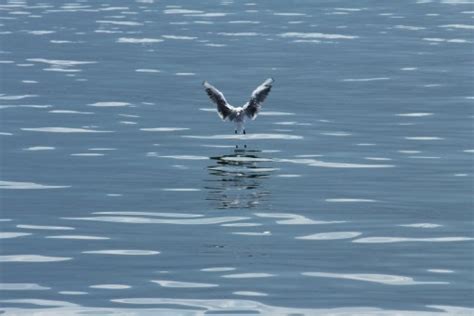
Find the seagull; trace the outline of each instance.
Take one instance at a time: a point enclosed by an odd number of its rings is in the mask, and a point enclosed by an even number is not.
[[[259,112],[262,104],[268,95],[272,87],[273,78],[267,79],[253,91],[250,100],[241,107],[234,107],[227,102],[223,94],[216,88],[206,81],[202,82],[206,92],[210,98],[216,105],[218,114],[222,119],[223,121],[228,120],[235,123],[235,135],[239,132],[246,134],[244,123],[246,119],[250,118],[250,119],[254,120]]]

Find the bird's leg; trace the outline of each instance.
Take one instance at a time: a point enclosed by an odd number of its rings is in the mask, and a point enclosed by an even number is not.
[[[245,129],[243,129],[243,133],[245,136],[246,132]]]

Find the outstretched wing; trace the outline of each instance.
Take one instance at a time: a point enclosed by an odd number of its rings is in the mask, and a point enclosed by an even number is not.
[[[206,81],[204,81],[203,84],[204,87],[206,92],[212,101],[216,104],[217,108],[217,111],[222,120],[226,120],[233,113],[234,109],[231,105],[228,104],[223,94],[217,89]]]
[[[255,119],[259,111],[260,111],[261,105],[268,95],[272,87],[272,83],[275,81],[271,78],[266,80],[252,92],[250,101],[246,104],[245,104],[243,108],[245,112],[246,116],[252,119]]]

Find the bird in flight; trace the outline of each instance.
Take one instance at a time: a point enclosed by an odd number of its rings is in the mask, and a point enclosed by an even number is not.
[[[265,81],[253,91],[249,101],[240,107],[234,107],[227,102],[223,94],[216,88],[206,81],[202,82],[206,92],[210,98],[216,105],[218,114],[224,121],[228,120],[235,123],[235,135],[239,132],[246,134],[244,122],[249,118],[254,120],[259,112],[262,104],[268,95],[272,87],[273,79],[270,78]]]

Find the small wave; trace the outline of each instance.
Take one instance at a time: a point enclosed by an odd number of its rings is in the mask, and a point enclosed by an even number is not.
[[[268,294],[262,292],[248,291],[236,291],[231,294],[242,296],[251,296],[255,297],[257,296],[259,297],[268,296]]]
[[[160,73],[161,71],[157,69],[135,69],[135,72],[148,73]]]
[[[347,198],[330,198],[325,200],[326,202],[345,203],[351,203],[368,202],[377,202],[377,200],[369,199],[365,199]]]
[[[50,113],[63,114],[78,114],[87,115],[94,114],[94,112],[74,111],[76,110],[52,110],[48,112]]]
[[[50,40],[50,43],[57,44],[64,44],[75,43],[79,43],[79,42],[67,40]]]
[[[65,295],[87,295],[88,293],[89,292],[79,291],[59,291],[58,294]]]
[[[260,33],[252,32],[219,32],[218,35],[234,37],[246,37],[257,36],[261,35]]]
[[[116,11],[129,10],[129,7],[120,7],[106,6],[108,7],[100,8],[101,11]]]
[[[237,269],[233,267],[213,267],[209,268],[204,268],[199,271],[208,272],[224,272],[233,271]]]
[[[164,41],[163,39],[149,38],[133,38],[125,37],[121,37],[117,39],[117,43],[122,43],[141,44],[158,43]]]
[[[201,191],[201,189],[197,188],[163,188],[162,191],[175,192],[194,192]]]
[[[8,239],[20,237],[31,235],[33,234],[29,233],[13,232],[0,232],[0,239]],[[0,288],[1,290],[1,286]]]
[[[316,272],[305,272],[301,274],[305,276],[318,277],[335,278],[369,282],[379,283],[389,285],[406,285],[429,284],[450,284],[447,282],[424,282],[416,281],[410,277],[396,275],[374,274],[350,274],[338,273]]]
[[[262,232],[232,232],[231,234],[237,235],[252,236],[270,236],[272,235],[270,231],[266,231]]]
[[[466,29],[470,29],[470,30],[474,29],[474,25],[460,24],[449,24],[445,25],[442,25],[438,27],[445,28],[449,28]]]
[[[104,154],[100,153],[72,153],[74,154],[70,154],[70,156],[85,157],[93,157],[104,156]]]
[[[287,112],[269,111],[265,111],[263,112],[262,112],[258,115],[267,116],[291,116],[296,114],[294,113]]]
[[[391,158],[379,157],[365,157],[363,158],[367,160],[378,161],[389,161],[393,160]]]
[[[41,58],[29,58],[31,59],[26,59],[27,61],[41,63],[45,63],[53,66],[60,67],[70,67],[80,65],[90,64],[94,64],[98,62],[94,61],[85,61],[65,60],[56,60]]]
[[[330,168],[356,168],[354,169],[363,168],[390,168],[395,167],[395,165],[381,164],[365,164],[351,163],[329,162],[312,159],[275,159],[275,161],[281,162],[285,162],[299,164],[305,164],[309,166],[317,167]]]
[[[93,285],[89,286],[89,288],[100,289],[115,290],[128,289],[132,287],[128,285],[118,284],[95,284],[97,285]]]
[[[407,158],[416,159],[441,159],[441,157],[435,156],[410,156]]]
[[[64,226],[54,226],[36,225],[27,225],[21,224],[16,226],[18,228],[24,229],[39,230],[75,230],[75,228],[74,227]]]
[[[430,223],[415,223],[413,224],[403,224],[397,225],[403,227],[421,228],[436,228],[444,226],[442,225]]]
[[[154,128],[141,128],[139,129],[143,131],[156,132],[166,132],[181,131],[188,130],[191,128],[177,127],[158,127]]]
[[[470,41],[463,39],[453,39],[435,38],[423,38],[424,42],[425,41],[436,43],[444,42],[451,43],[471,43]]]
[[[102,147],[99,147],[95,148],[88,148],[89,151],[114,151],[118,149],[114,148],[110,148]]]
[[[319,134],[321,134],[322,135],[329,136],[333,136],[342,137],[349,136],[353,135],[351,133],[343,132],[324,132]]]
[[[47,236],[44,238],[53,239],[63,239],[82,240],[107,240],[111,238],[107,237],[94,236],[82,235],[56,235],[54,236]]]
[[[104,131],[91,129],[81,128],[58,127],[39,127],[37,128],[21,128],[21,130],[26,131],[40,132],[59,133],[110,133],[114,131]]]
[[[36,97],[39,95],[32,95],[28,94],[24,95],[10,95],[0,94],[0,100],[20,100],[25,98],[29,98]]]
[[[244,20],[232,20],[234,21],[229,21],[226,23],[233,24],[259,24],[262,22],[258,21]]]
[[[410,140],[428,140],[426,141],[435,140],[442,140],[445,138],[430,136],[417,136],[413,137],[404,137],[405,139]]]
[[[162,156],[158,155],[155,157],[163,158],[167,158],[181,160],[209,160],[209,157],[205,156],[184,155],[164,155]]]
[[[297,178],[303,176],[299,174],[279,174],[277,175],[276,176],[276,177],[283,178]]]
[[[326,224],[343,223],[343,221],[316,221],[308,218],[301,215],[289,213],[254,213],[255,216],[263,218],[271,218],[282,219],[276,221],[277,224],[284,225],[303,225],[322,224]]]
[[[285,32],[287,33],[282,33],[277,35],[284,38],[294,38],[313,39],[355,39],[359,37],[357,36],[345,35],[337,34],[315,33],[292,32],[291,32]]]
[[[6,303],[19,304],[29,304],[38,306],[45,307],[49,306],[58,308],[61,307],[68,308],[75,307],[75,308],[80,306],[78,305],[73,303],[62,301],[55,300],[37,299],[9,299],[5,300],[1,300],[0,302]],[[28,308],[29,312],[25,313],[31,315],[31,308]]]
[[[238,279],[257,278],[265,278],[277,276],[275,274],[265,273],[240,273],[238,274],[232,274],[222,275],[221,277],[225,278]]]
[[[306,16],[306,14],[304,13],[285,12],[274,12],[273,15],[278,16],[292,16],[290,17],[299,16]]]
[[[262,224],[258,223],[252,223],[246,222],[248,223],[233,223],[223,224],[220,226],[227,227],[251,227],[262,226]]]
[[[468,237],[443,237],[421,238],[397,237],[365,237],[367,238],[362,238],[351,241],[357,243],[388,243],[411,242],[452,242],[465,241],[474,240],[474,238]]]
[[[208,17],[206,18],[213,17],[223,17],[228,15],[228,13],[218,12],[215,12],[211,13],[197,13],[185,14],[185,16],[194,17]]]
[[[372,78],[360,78],[352,79],[354,78],[346,79],[341,80],[344,82],[364,82],[377,81],[386,80],[390,80],[390,78],[388,77],[376,77]]]
[[[221,157],[220,159],[221,161],[238,162],[271,162],[272,160],[273,159],[265,158],[254,157],[236,156],[230,156],[228,157]]]
[[[282,121],[280,122],[274,122],[273,124],[277,125],[290,126],[294,126],[292,125],[299,126],[309,126],[313,124],[309,123],[303,123],[295,121]]]
[[[151,280],[152,283],[154,283],[158,284],[163,287],[174,288],[208,288],[217,287],[220,285],[216,284],[205,283],[185,282],[166,280]]]
[[[321,43],[321,41],[320,40],[312,39],[301,39],[297,40],[294,40],[291,42],[296,43]]]
[[[116,255],[135,256],[156,255],[161,253],[159,251],[147,250],[128,250],[116,249],[114,250],[102,250],[88,251],[84,251],[81,253],[88,254],[111,255]]]
[[[196,218],[205,216],[201,214],[177,213],[173,213],[155,212],[129,212],[124,211],[120,212],[95,212],[92,214],[101,215],[113,215],[144,216],[164,217],[179,218]]]
[[[51,68],[46,68],[42,69],[45,71],[60,72],[72,73],[73,72],[80,72],[83,70],[79,69],[64,68],[54,67],[49,67]]]
[[[421,117],[432,116],[433,114],[434,113],[420,112],[416,112],[412,113],[404,113],[396,114],[396,116],[405,117]]]
[[[454,273],[454,271],[453,270],[443,269],[429,269],[426,271],[433,273]]]
[[[228,134],[223,135],[212,135],[208,136],[190,135],[183,135],[182,137],[186,138],[203,139],[219,139],[223,140],[230,139],[253,140],[277,139],[286,140],[298,140],[303,139],[303,136],[296,135],[280,134],[250,134],[242,135]]]
[[[401,25],[397,25],[393,28],[400,29],[413,31],[417,31],[426,29],[425,27],[415,26]]]
[[[46,30],[35,30],[31,31],[26,31],[26,33],[34,35],[46,35],[56,33],[56,31]]]
[[[184,40],[192,40],[197,39],[197,37],[187,36],[170,35],[162,35],[163,38],[167,39]]]
[[[198,14],[203,13],[203,11],[195,10],[182,9],[178,8],[175,8],[171,9],[167,9],[163,11],[166,14]]]
[[[47,290],[51,289],[51,288],[43,286],[33,283],[0,283],[0,291],[4,290],[9,291],[20,291],[27,290],[25,291],[36,290]]]
[[[328,232],[326,233],[319,233],[305,236],[295,237],[295,239],[308,240],[330,240],[349,239],[354,238],[359,236],[363,234],[360,232]]]
[[[214,47],[225,47],[228,45],[224,44],[208,43],[206,44],[205,45],[205,46]]]
[[[61,219],[72,220],[92,221],[103,222],[121,223],[138,224],[161,224],[184,225],[206,225],[219,224],[240,221],[249,219],[249,217],[234,217],[230,216],[224,217],[214,217],[192,218],[155,218],[132,216],[97,216],[93,217],[64,217]]]
[[[122,102],[108,101],[106,102],[95,102],[97,103],[88,104],[89,106],[100,107],[123,107],[131,105],[131,104],[127,102]]]
[[[96,23],[103,24],[107,24],[125,26],[142,26],[143,24],[143,23],[131,21],[122,21],[104,20],[97,20]]]
[[[72,260],[74,258],[68,257],[55,257],[51,256],[35,255],[0,255],[0,262],[38,262],[36,263],[45,262],[56,262]]]
[[[26,148],[22,149],[24,150],[29,151],[40,151],[55,150],[55,147],[45,146],[34,146]]]
[[[215,23],[212,21],[193,21],[194,24],[198,24],[211,25]],[[190,24],[187,22],[182,22],[179,24]],[[180,22],[176,22],[173,24],[177,24]],[[171,22],[170,24],[172,24]]]
[[[4,181],[0,181],[0,189],[53,189],[68,188],[71,186],[65,186],[47,185],[39,184],[31,182],[22,182]]]
[[[421,151],[415,150],[398,150],[399,153],[406,154],[416,154],[421,153]]]

